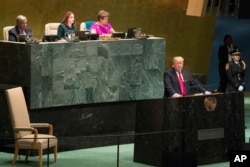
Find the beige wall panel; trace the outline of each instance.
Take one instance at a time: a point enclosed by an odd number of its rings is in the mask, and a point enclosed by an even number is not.
[[[186,14],[192,16],[204,16],[206,13],[206,9],[208,0],[188,0],[188,4]]]

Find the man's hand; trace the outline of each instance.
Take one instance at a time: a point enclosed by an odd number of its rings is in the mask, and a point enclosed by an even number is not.
[[[209,91],[205,91],[205,93],[203,94],[208,95],[213,93]]]
[[[238,88],[238,92],[239,90],[240,92],[244,90],[244,88],[241,84]]]
[[[183,96],[177,93],[176,93],[171,96],[174,98],[181,97]]]

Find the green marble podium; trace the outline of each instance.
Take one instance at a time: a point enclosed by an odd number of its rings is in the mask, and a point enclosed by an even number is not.
[[[61,106],[65,106],[81,104],[110,102],[121,101],[162,98],[164,90],[162,77],[165,69],[165,39],[161,38],[150,38],[145,40],[130,39],[106,41],[90,41],[78,42],[29,44],[10,42],[0,42],[0,83],[15,85],[20,85],[24,87],[29,108],[34,109]]]
[[[245,126],[244,113],[244,93],[240,92],[234,92],[236,93],[220,94],[214,94],[203,96],[189,96],[181,98],[173,98],[146,100],[138,101],[136,104],[136,109],[135,132],[138,134],[135,136],[134,153],[134,161],[136,162],[148,164],[155,166],[161,166],[162,159],[166,159],[170,157],[163,157],[161,153],[196,153],[198,165],[229,161],[229,151],[232,150],[242,149],[245,142]]]

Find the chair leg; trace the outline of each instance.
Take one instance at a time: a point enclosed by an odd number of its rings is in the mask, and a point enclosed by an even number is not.
[[[13,164],[17,163],[16,162],[16,160],[18,153],[19,150],[18,145],[18,141],[16,138],[15,142],[15,146],[14,157],[12,163]]]
[[[57,145],[53,148],[54,150],[54,162],[58,161],[57,160]]]
[[[42,162],[43,150],[41,149],[38,150],[39,154],[38,152],[39,156],[39,167],[42,167]]]

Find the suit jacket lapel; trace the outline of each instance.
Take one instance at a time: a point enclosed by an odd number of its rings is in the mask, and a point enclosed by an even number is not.
[[[186,79],[186,75],[185,71],[182,71],[183,82],[185,83]]]
[[[172,72],[173,76],[175,76],[176,81],[179,82],[178,76],[175,70],[173,68]]]

